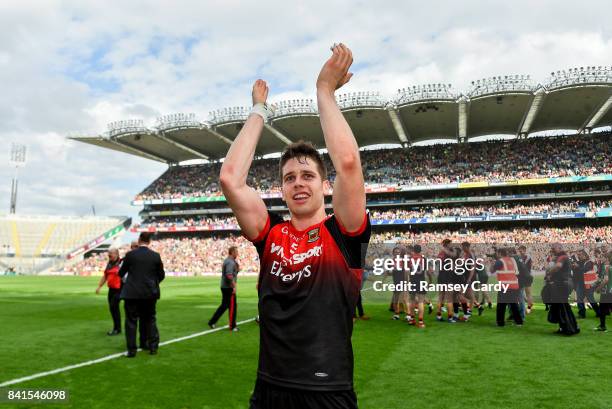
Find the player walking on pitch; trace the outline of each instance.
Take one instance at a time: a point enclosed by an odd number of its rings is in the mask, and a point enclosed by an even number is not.
[[[253,109],[239,134],[231,146],[221,169],[220,180],[223,192],[238,221],[243,233],[257,248],[261,265],[259,279],[260,346],[257,379],[250,403],[252,409],[297,408],[357,408],[357,401],[353,386],[353,355],[351,341],[354,313],[358,297],[365,256],[365,248],[370,236],[370,222],[365,210],[365,191],[358,146],[351,130],[336,103],[334,92],[350,80],[352,74],[348,71],[353,61],[351,52],[343,43],[332,47],[333,55],[323,66],[317,80],[317,96],[321,124],[327,149],[336,171],[332,202],[334,214],[327,217],[324,206],[324,191],[330,187],[323,160],[310,143],[298,142],[287,146],[280,159],[280,171],[283,198],[289,208],[291,220],[287,221],[268,211],[261,197],[246,184],[248,172],[269,111],[265,105],[269,89],[264,81],[256,80],[253,89]]]

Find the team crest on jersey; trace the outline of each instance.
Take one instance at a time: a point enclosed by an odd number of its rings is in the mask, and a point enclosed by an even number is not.
[[[319,232],[320,228],[318,227],[309,231],[308,232],[308,241],[306,242],[310,243],[314,242],[319,239]]]

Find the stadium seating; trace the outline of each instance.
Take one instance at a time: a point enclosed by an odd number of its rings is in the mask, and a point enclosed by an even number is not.
[[[367,150],[362,152],[362,162],[366,185],[422,185],[482,181],[500,181],[521,178],[584,176],[603,174],[612,174],[612,156],[610,152],[610,133],[587,135],[530,138],[520,140],[477,142],[465,144],[443,144],[397,149]],[[220,164],[209,164],[171,167],[135,198],[136,200],[167,199],[194,196],[199,197],[221,195],[217,181]],[[280,191],[278,180],[278,158],[255,161],[249,175],[249,184],[262,193],[271,193]],[[329,157],[324,156],[332,182],[334,178],[334,172]]]
[[[460,216],[503,215],[515,214],[526,215],[546,213],[559,214],[569,212],[587,211],[592,212],[612,207],[612,200],[602,200],[558,202],[514,203],[506,203],[502,202],[483,206],[469,205],[463,205],[448,207],[423,206],[414,208],[394,208],[387,210],[372,210],[370,214],[373,220],[388,220],[431,217]],[[141,225],[133,227],[135,232],[144,229],[154,229],[181,226],[202,226],[212,230],[239,230],[235,217],[228,215],[193,215],[191,216],[174,216],[152,217],[148,218]]]
[[[491,186],[479,189],[453,189],[414,194],[409,194],[410,190],[367,197],[374,228],[371,242],[374,246],[386,243],[440,243],[444,238],[475,243],[589,243],[595,246],[612,240],[612,228],[588,215],[612,207],[610,184],[601,179],[592,183],[571,179],[572,183],[550,184],[517,184],[502,188]],[[609,146],[610,133],[523,139],[519,140],[437,145],[406,148],[368,150],[362,152],[362,163],[367,186],[395,185],[400,186],[441,184],[482,181],[493,182],[550,177],[612,175],[612,157]],[[198,165],[172,166],[137,196],[136,200],[176,199],[171,203],[147,203],[140,223],[132,231],[161,231],[151,246],[162,254],[166,270],[170,274],[200,275],[217,273],[230,245],[237,245],[240,250],[239,262],[243,272],[257,273],[259,264],[255,249],[239,233],[237,223],[224,201],[206,200],[201,201],[177,200],[192,197],[221,197],[217,181],[220,163]],[[459,218],[487,215],[514,215],[559,214],[567,213],[582,214],[579,221],[535,223],[517,220],[510,225],[492,222],[492,218],[483,224],[466,224]],[[255,160],[247,182],[262,194],[279,193],[278,174],[278,159]],[[94,254],[78,263],[64,267],[66,273],[85,275],[100,275],[107,261],[107,254]],[[390,227],[386,222],[400,219],[458,217],[455,224],[419,224],[411,226]],[[533,254],[538,264],[544,263],[548,251],[545,246]],[[332,182],[335,176],[329,158],[325,157]],[[276,198],[276,203],[268,202],[269,206],[280,205],[276,210],[283,212],[281,203]],[[123,255],[129,248],[125,246],[119,250]],[[382,223],[387,227],[376,230]],[[412,200],[410,204],[397,203]]]
[[[70,251],[105,232],[123,222],[125,218],[101,217],[74,217],[52,216],[11,216],[0,216],[0,260],[6,265],[14,267],[18,272],[25,273],[37,272],[64,256]]]

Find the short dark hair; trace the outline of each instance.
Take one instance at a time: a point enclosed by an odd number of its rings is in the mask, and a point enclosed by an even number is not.
[[[312,159],[316,165],[322,180],[327,180],[327,171],[325,165],[321,156],[312,143],[299,140],[299,141],[292,143],[285,148],[281,156],[279,164],[279,173],[281,182],[282,184],[283,176],[282,170],[285,164],[291,159],[296,158],[300,163],[304,163],[306,158]]]
[[[151,242],[151,239],[153,234],[150,232],[141,232],[139,236],[139,242],[146,243],[148,243],[147,244]]]
[[[237,248],[237,246],[230,246],[228,250],[228,254],[230,254],[230,255],[236,252]]]
[[[420,245],[419,244],[415,244],[413,247],[413,251],[417,253],[421,253],[422,249]]]

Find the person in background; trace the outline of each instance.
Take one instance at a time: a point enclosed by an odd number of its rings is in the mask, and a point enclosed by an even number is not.
[[[143,350],[148,349],[148,342],[147,338],[146,327],[144,323],[140,317],[139,320],[138,326],[139,336],[139,348]],[[133,240],[130,244],[130,251],[138,248],[139,246],[137,240]],[[124,277],[123,275],[122,281],[124,282],[128,279],[129,271]]]
[[[560,244],[552,244],[552,258],[550,267],[547,271],[545,279],[550,287],[551,299],[550,308],[548,316],[549,322],[558,324],[559,328],[556,332],[560,334],[569,335],[578,334],[580,331],[574,315],[569,304],[568,299],[570,292],[569,283],[571,271],[570,259]]]
[[[414,318],[409,319],[409,324],[414,325],[418,328],[425,328],[424,319],[424,303],[427,292],[424,288],[424,285],[427,284],[425,264],[424,259],[421,253],[422,249],[419,244],[412,246],[410,253],[410,282],[412,287],[413,287],[409,293],[409,300],[410,302],[408,310],[410,315],[413,315],[416,310],[417,313],[418,321]]]
[[[456,276],[453,269],[448,266],[450,265],[454,265],[454,260],[451,264],[447,261],[456,259],[458,256],[457,250],[451,246],[452,241],[447,238],[441,242],[442,247],[437,257],[441,260],[441,265],[438,272],[438,284],[448,285],[456,282]],[[447,314],[447,322],[452,323],[458,322],[454,315],[454,304],[456,300],[456,292],[448,290],[440,290],[438,293],[438,305],[436,319],[438,321],[445,321],[442,317],[443,307],[446,304]]]
[[[612,314],[612,251],[607,254],[607,258],[606,262],[602,264],[602,271],[601,275],[602,279],[600,283],[597,287],[597,291],[600,292],[599,317],[600,321],[600,325],[594,329],[597,331],[607,332],[606,321],[606,316]]]
[[[238,250],[236,246],[231,246],[228,251],[228,256],[223,262],[220,285],[222,296],[222,302],[208,322],[208,325],[211,329],[216,327],[216,323],[225,311],[229,309],[229,328],[233,331],[237,331],[236,320],[237,305],[236,300],[236,289],[237,277],[239,270],[239,266],[236,260],[238,256]]]
[[[533,261],[531,255],[527,253],[527,249],[525,245],[518,246],[518,255],[521,262],[525,268],[525,274],[519,276],[519,284],[521,291],[521,302],[524,304],[526,300],[527,304],[527,308],[525,312],[530,315],[533,305],[532,288],[533,280],[532,269],[533,265]]]
[[[145,327],[147,346],[151,355],[157,354],[159,342],[159,333],[156,322],[156,304],[160,296],[160,290],[159,283],[165,279],[165,273],[160,254],[148,248],[151,242],[151,233],[145,231],[139,235],[138,248],[126,253],[118,275],[123,278],[129,271],[129,276],[121,290],[121,297],[124,301],[126,316],[125,327],[127,347],[127,357],[131,358],[136,356],[136,329],[140,319],[140,325]]]
[[[394,290],[392,295],[392,299],[391,303],[394,313],[392,317],[393,320],[400,320],[400,315],[402,311],[404,312],[406,321],[409,321],[410,313],[408,309],[408,291]],[[409,273],[401,265],[396,265],[391,273],[394,285],[398,288],[404,283],[407,283],[407,279],[409,278]],[[392,252],[394,261],[398,257],[403,258],[406,254],[406,249],[402,247],[395,247]]]
[[[102,277],[99,282],[95,291],[98,295],[101,289],[106,281],[108,288],[108,295],[107,297],[110,311],[113,322],[113,329],[107,332],[107,335],[112,336],[117,335],[121,333],[121,328],[120,299],[121,301],[120,295],[122,282],[118,274],[122,260],[120,258],[118,249],[114,248],[110,248],[108,251],[108,262],[106,266]]]
[[[507,285],[507,291],[499,291],[497,297],[497,302],[496,319],[497,325],[501,327],[505,326],[505,315],[506,307],[509,306],[511,311],[511,317],[517,326],[523,326],[523,319],[519,310],[519,296],[520,296],[518,275],[519,277],[519,267],[515,258],[511,257],[508,249],[501,248],[497,250],[497,258],[494,262],[491,271],[492,274],[496,274],[498,283]]]
[[[359,319],[364,320],[368,320],[371,318],[364,313],[364,312],[362,300],[362,296],[361,292],[363,291],[363,288],[368,277],[369,273],[366,269],[364,269],[362,274],[362,278],[360,291],[359,296],[357,303],[357,314],[359,314],[354,317],[354,320]]]
[[[577,258],[572,256],[571,260],[572,276],[577,302],[579,318],[586,318],[586,310],[584,300],[587,299],[598,318],[599,316],[599,307],[594,296],[595,284],[597,280],[597,274],[595,265],[590,259],[588,254],[585,249],[581,249],[577,254]]]

